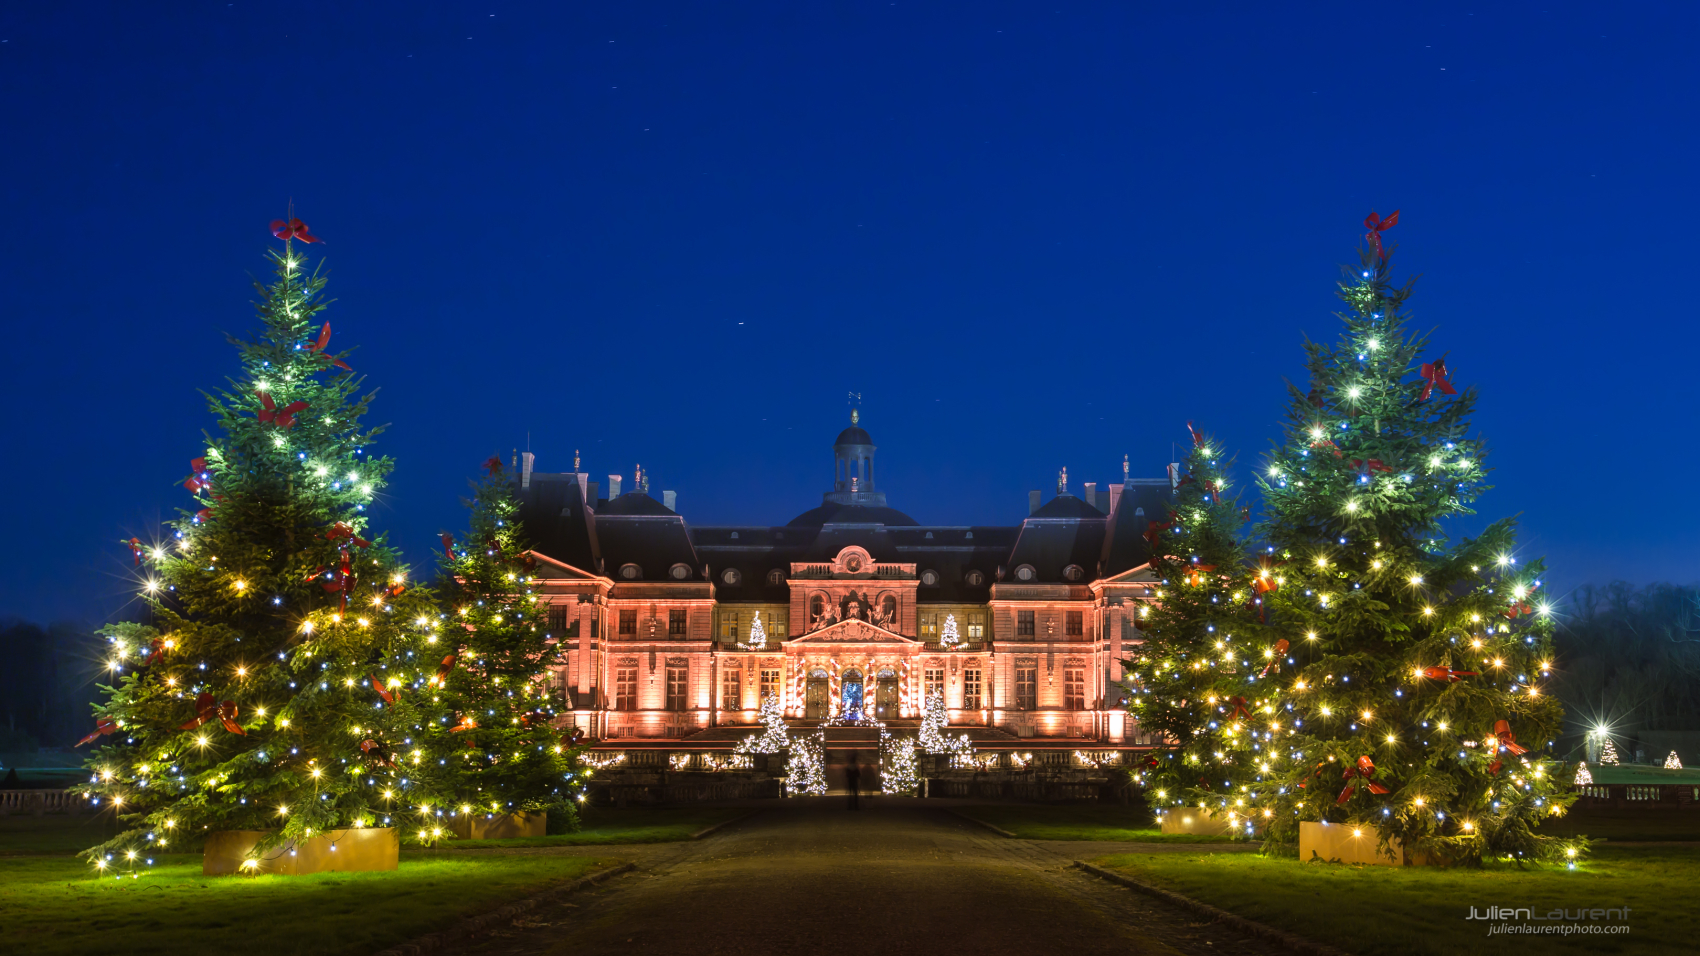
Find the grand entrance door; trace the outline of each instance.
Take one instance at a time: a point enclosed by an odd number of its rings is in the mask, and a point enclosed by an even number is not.
[[[810,674],[805,691],[805,718],[821,720],[829,717],[829,683],[825,672],[818,670]]]
[[[899,716],[899,704],[900,698],[898,681],[894,672],[888,669],[879,671],[877,683],[875,715],[878,720],[885,721],[895,719]]]
[[[864,718],[864,686],[863,675],[860,670],[851,669],[844,672],[842,684],[843,713],[847,719],[859,720]]]

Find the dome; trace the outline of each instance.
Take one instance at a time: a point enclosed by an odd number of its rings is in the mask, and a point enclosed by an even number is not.
[[[820,527],[827,523],[850,524],[881,524],[891,526],[917,526],[918,522],[908,515],[889,507],[829,502],[798,516],[788,523],[788,527]]]
[[[856,425],[852,425],[842,431],[835,442],[835,446],[854,445],[873,445],[871,437],[867,431]]]

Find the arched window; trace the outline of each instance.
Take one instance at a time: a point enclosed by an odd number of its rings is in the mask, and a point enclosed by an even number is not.
[[[891,595],[887,595],[882,598],[881,605],[882,613],[885,620],[889,623],[894,623],[897,615],[897,601],[895,597]]]
[[[820,619],[824,613],[825,609],[825,600],[823,595],[817,594],[811,597],[809,606],[811,621]]]

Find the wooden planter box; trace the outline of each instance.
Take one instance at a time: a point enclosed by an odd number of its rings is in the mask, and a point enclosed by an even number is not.
[[[1161,831],[1166,834],[1223,835],[1236,832],[1228,821],[1202,809],[1182,807],[1166,810],[1162,818]]]
[[[524,837],[540,837],[546,835],[547,813],[542,811],[491,816],[487,814],[462,814],[450,819],[447,827],[458,839],[502,839]]]
[[[1379,835],[1373,827],[1323,823],[1300,822],[1299,855],[1301,861],[1308,862],[1317,859],[1353,864],[1400,866],[1405,864],[1405,855],[1397,844],[1386,850],[1378,850]]]
[[[244,867],[244,862],[254,856],[253,847],[274,832],[254,830],[213,832],[206,841],[203,863],[203,875],[255,874],[300,875],[322,872],[390,871],[397,870],[399,858],[399,836],[394,828],[350,828],[322,832],[297,842],[281,844],[258,855],[258,866]]]

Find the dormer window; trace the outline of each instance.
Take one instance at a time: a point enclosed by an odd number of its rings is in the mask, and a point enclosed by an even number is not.
[[[722,583],[728,586],[734,586],[738,585],[741,579],[740,573],[737,569],[729,568],[723,571],[720,577]]]
[[[1036,570],[1030,565],[1024,565],[1016,567],[1014,572],[1014,576],[1016,580],[1024,583],[1036,580]]]
[[[642,576],[642,568],[634,563],[627,563],[620,567],[618,573],[620,577],[625,580],[639,580]]]
[[[920,583],[925,586],[931,587],[937,585],[940,577],[936,571],[929,569],[921,573],[920,578]]]
[[[779,586],[785,584],[785,572],[781,569],[771,569],[767,576],[767,582],[769,586]]]
[[[1073,582],[1081,580],[1084,575],[1083,569],[1077,565],[1069,565],[1063,571],[1063,577],[1067,580]]]
[[[979,587],[983,585],[985,580],[984,574],[978,570],[971,570],[964,576],[965,583],[972,587]]]
[[[678,581],[683,581],[690,577],[691,573],[690,566],[681,563],[671,566],[669,573],[671,578]]]

